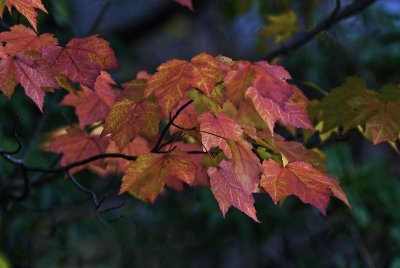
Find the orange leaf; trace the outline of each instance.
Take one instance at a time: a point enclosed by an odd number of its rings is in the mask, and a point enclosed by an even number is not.
[[[47,13],[47,11],[40,0],[5,0],[9,11],[11,13],[12,6],[13,7],[15,7],[19,13],[26,17],[29,22],[37,32],[37,13],[35,9],[39,9],[46,13]],[[2,17],[2,12],[0,12],[0,17]]]
[[[163,188],[167,180],[172,177],[176,177],[185,183],[190,184],[194,181],[195,175],[195,166],[189,159],[187,154],[178,150],[176,150],[168,154],[157,154],[151,153],[139,156],[137,160],[131,163],[124,177],[123,178],[120,193],[121,194],[128,191],[135,196],[141,199],[144,198],[152,202],[154,202],[156,198]]]
[[[0,42],[5,42],[6,44],[5,50],[9,55],[13,56],[20,52],[25,51],[39,51],[40,47],[46,44],[54,45],[58,45],[58,40],[51,34],[46,33],[39,36],[31,29],[23,25],[16,25],[12,27],[11,26],[10,31],[0,33]]]
[[[325,215],[327,206],[330,198],[333,195],[341,200],[350,207],[349,203],[346,196],[343,191],[335,180],[316,169],[309,163],[297,161],[290,163],[283,167],[274,161],[270,159],[263,162],[263,173],[260,184],[269,194],[275,203],[289,195],[296,195],[302,202],[311,204],[316,207]]]
[[[160,119],[158,106],[154,101],[145,100],[137,102],[126,99],[124,99],[116,103],[112,106],[111,110],[106,119],[102,135],[111,134],[111,139],[116,143],[117,147],[121,149],[124,147],[137,136],[141,134],[145,137],[151,138],[157,136],[159,129],[159,123]]]

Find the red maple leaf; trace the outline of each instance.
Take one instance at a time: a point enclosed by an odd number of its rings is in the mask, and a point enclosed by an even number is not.
[[[72,81],[76,82],[93,89],[96,79],[100,74],[101,70],[105,70],[115,68],[119,66],[117,60],[113,51],[110,47],[108,42],[100,38],[96,34],[85,38],[73,38],[67,45],[65,49],[59,46],[46,45],[41,48],[41,51],[45,60],[56,69],[58,74],[64,75]]]
[[[230,207],[233,206],[245,213],[247,215],[255,221],[259,222],[256,215],[256,211],[254,205],[254,199],[251,193],[245,190],[242,185],[238,180],[236,176],[234,171],[233,162],[229,161],[223,160],[218,167],[209,168],[207,172],[210,177],[210,181],[211,189],[219,205],[221,211],[224,216]]]
[[[202,143],[208,151],[213,147],[219,147],[229,159],[232,158],[232,153],[227,142],[229,138],[229,140],[237,141],[242,138],[243,131],[239,124],[233,119],[229,117],[222,112],[215,116],[209,112],[205,112],[199,116],[200,128],[201,135],[202,139]]]
[[[260,161],[253,152],[251,144],[244,140],[240,140],[236,142],[231,141],[229,142],[232,153],[232,158],[234,170],[236,176],[239,182],[246,191],[251,193],[256,191],[258,182],[259,182],[261,171],[261,165]]]
[[[10,98],[17,84],[19,83],[23,86],[28,97],[32,99],[41,111],[42,110],[45,94],[42,88],[47,87],[54,88],[59,87],[54,79],[54,71],[47,63],[42,60],[40,53],[32,51],[29,52],[22,52],[12,57],[6,57],[0,61],[0,88],[6,96]]]
[[[117,97],[116,91],[111,86],[115,83],[109,74],[104,71],[97,77],[95,85],[93,91],[88,88],[84,86],[83,87],[82,91],[78,91],[77,93],[71,92],[65,96],[61,103],[63,105],[74,106],[79,120],[79,124],[82,128],[87,125],[104,119],[107,115],[109,113],[110,109],[115,102]]]
[[[283,166],[270,159],[263,162],[263,173],[260,184],[269,194],[275,203],[281,199],[289,195],[296,195],[302,202],[311,204],[316,207],[325,215],[327,206],[330,198],[333,195],[341,200],[350,207],[349,203],[345,194],[338,184],[336,180],[322,173],[310,164],[305,162],[295,161]]]
[[[41,1],[42,0],[2,0],[3,2],[5,1],[6,6],[7,6],[10,13],[11,13],[12,6],[13,7],[15,7],[19,13],[26,17],[29,22],[37,32],[37,13],[35,9],[39,9],[46,13],[48,13],[47,12]],[[0,10],[0,18],[2,18],[2,16],[4,5]]]
[[[0,42],[5,42],[6,44],[5,50],[9,55],[13,56],[20,52],[25,51],[38,51],[44,44],[57,45],[59,41],[51,34],[46,33],[39,36],[34,31],[27,27],[23,25],[15,25],[10,28],[10,31],[0,33]]]
[[[59,136],[54,139],[48,147],[48,151],[63,154],[61,161],[61,165],[65,166],[78,161],[100,154],[104,154],[109,143],[109,137],[91,136],[86,132],[76,127],[72,127],[67,129],[67,133]],[[102,159],[89,164],[76,167],[70,170],[74,173],[78,171],[83,169],[89,165],[103,165]]]

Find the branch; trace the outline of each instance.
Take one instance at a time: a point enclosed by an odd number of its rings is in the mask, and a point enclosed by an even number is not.
[[[187,102],[179,108],[173,117],[172,117],[164,128],[156,144],[152,150],[152,152],[157,152],[160,148],[161,143],[169,129],[173,124],[175,119],[176,119],[183,110],[193,102],[192,100],[191,100]]]
[[[127,160],[136,160],[137,158],[136,156],[132,156],[118,153],[113,153],[101,154],[97,155],[78,161],[72,163],[62,167],[51,169],[31,166],[27,164],[23,160],[14,158],[9,155],[0,153],[3,158],[9,162],[27,171],[36,172],[49,173],[47,174],[54,173],[61,173],[66,172],[73,168],[93,162],[97,160],[108,158],[121,158]]]
[[[310,31],[296,34],[294,37],[285,42],[275,49],[268,54],[264,59],[269,61],[278,56],[285,55],[295,50],[310,41],[318,34],[323,31],[327,30],[337,23],[341,20],[348,17],[360,12],[376,1],[377,0],[355,0],[355,2],[341,9],[340,0],[336,0],[336,5],[334,11],[325,19],[315,26],[315,28]]]

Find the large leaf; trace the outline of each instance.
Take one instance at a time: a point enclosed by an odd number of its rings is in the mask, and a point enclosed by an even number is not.
[[[61,165],[65,166],[78,161],[97,155],[105,153],[107,147],[109,143],[109,138],[105,137],[93,136],[90,135],[86,132],[76,127],[72,127],[67,129],[67,133],[59,136],[54,139],[48,147],[48,151],[63,154],[61,161]],[[84,165],[70,169],[73,173],[83,169],[89,165],[95,165],[103,162],[99,160],[88,164]]]
[[[65,96],[61,103],[62,105],[66,105],[75,107],[76,113],[78,117],[80,126],[83,127],[87,125],[104,119],[108,114],[112,106],[116,100],[116,91],[110,86],[115,84],[110,75],[104,71],[97,79],[93,91],[83,85],[83,90],[76,93],[72,92]]]
[[[346,205],[350,206],[347,199],[346,195],[335,180],[316,169],[310,164],[305,162],[297,161],[290,163],[285,166],[281,166],[281,165],[272,160],[265,160],[262,165],[263,169],[263,173],[260,184],[269,194],[275,203],[289,195],[296,195],[302,202],[311,204],[320,210],[322,214],[326,215],[326,210],[330,197],[333,195],[343,201]]]
[[[176,177],[188,184],[190,184],[194,181],[195,175],[195,166],[189,159],[187,154],[178,150],[176,150],[168,154],[155,154],[151,153],[139,156],[137,160],[131,163],[123,179],[120,191],[120,193],[129,192],[140,199],[145,199],[154,202],[156,198],[163,188],[167,180],[172,177]]]
[[[43,5],[41,0],[5,0],[5,5],[8,7],[10,14],[11,12],[12,7],[15,7],[17,11],[27,18],[27,19],[32,26],[37,32],[37,13],[35,9],[39,9],[47,13],[46,9]],[[3,1],[0,5],[0,18],[2,18],[3,8],[4,10],[4,0]]]
[[[20,52],[27,51],[38,51],[43,45],[47,44],[56,45],[58,44],[58,40],[51,34],[46,33],[39,36],[34,31],[27,27],[23,25],[15,25],[10,28],[10,31],[0,33],[0,42],[5,42],[6,44],[5,50],[9,55],[13,56]]]
[[[243,212],[255,221],[259,222],[256,215],[256,211],[254,205],[254,199],[251,192],[246,191],[238,180],[235,174],[233,165],[232,161],[223,160],[218,167],[213,167],[209,168],[207,172],[210,177],[211,190],[215,197],[219,205],[221,211],[224,216],[228,210],[231,206],[235,207]]]
[[[110,47],[108,42],[100,38],[96,34],[85,38],[74,38],[67,44],[66,48],[48,45],[42,47],[43,58],[56,69],[58,73],[65,76],[74,82],[76,82],[93,89],[96,79],[100,74],[101,70],[105,70],[115,68],[119,66],[113,51]]]
[[[237,141],[242,138],[243,131],[239,124],[234,120],[223,113],[222,112],[215,116],[207,111],[200,116],[199,115],[200,131],[201,131],[202,143],[208,151],[213,147],[219,147],[229,159],[232,158],[232,153],[227,142],[229,138],[229,140]]]
[[[138,102],[132,101],[128,99],[123,99],[113,105],[110,112],[107,117],[104,125],[103,134],[111,134],[111,139],[116,143],[117,147],[121,149],[141,133],[144,137],[153,138],[158,134],[160,118],[158,105],[154,102],[149,100],[145,100]]]

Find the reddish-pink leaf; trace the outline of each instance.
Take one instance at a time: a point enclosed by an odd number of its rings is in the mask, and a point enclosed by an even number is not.
[[[1,77],[0,87],[6,96],[11,97],[15,87],[19,83],[23,86],[28,97],[32,99],[41,111],[42,111],[45,93],[42,89],[44,87],[56,88],[58,86],[54,78],[55,75],[53,69],[48,66],[41,58],[39,53],[32,51],[17,54],[16,56],[6,58],[0,61],[0,79]]]
[[[41,1],[42,0],[5,0],[5,2],[7,6],[10,13],[11,13],[12,6],[13,7],[15,7],[17,11],[27,18],[27,19],[32,26],[37,32],[37,13],[35,9],[39,9],[46,13],[48,13],[47,12]],[[0,17],[2,17],[2,15],[0,12]]]
[[[25,51],[39,51],[40,47],[46,44],[54,45],[58,45],[58,40],[51,34],[46,33],[39,36],[34,31],[29,28],[25,26],[20,24],[20,25],[11,26],[10,31],[0,33],[0,42],[5,42],[6,44],[5,50],[9,55],[13,56],[20,52]]]
[[[173,0],[176,2],[188,8],[192,11],[194,11],[193,7],[192,0]]]
[[[159,107],[155,102],[148,100],[137,102],[126,99],[123,100],[114,104],[106,119],[102,135],[111,134],[111,139],[116,143],[117,147],[121,149],[124,147],[138,135],[142,135],[147,138],[153,138],[158,135],[160,118],[159,113]]]
[[[189,105],[189,106],[179,113],[178,117],[174,120],[174,124],[178,127],[173,126],[170,127],[170,133],[174,133],[180,130],[176,127],[187,129],[191,129],[197,126],[198,124],[198,114],[195,109],[194,105]],[[178,103],[177,107],[172,110],[172,114],[174,115],[180,107],[189,101],[189,100],[184,98]]]
[[[108,42],[100,38],[96,34],[85,38],[74,38],[68,43],[65,49],[58,46],[45,45],[41,49],[44,59],[54,66],[58,73],[67,77],[72,81],[79,83],[92,89],[97,78],[100,74],[101,70],[105,70],[115,68],[119,66],[113,51],[110,47]]]
[[[308,115],[307,110],[308,101],[301,92],[293,87],[292,94],[289,98],[281,100],[268,97],[262,94],[256,86],[251,86],[244,95],[253,102],[255,108],[268,127],[272,134],[275,123],[279,120],[282,122],[296,127],[310,129],[312,128]],[[279,88],[274,90],[279,91]],[[260,86],[261,82],[257,84]]]
[[[245,191],[251,193],[256,191],[258,182],[259,182],[261,171],[261,165],[260,161],[254,153],[253,153],[251,144],[244,140],[240,140],[236,142],[229,142],[233,157],[232,157],[235,175]]]
[[[215,116],[207,111],[200,116],[199,117],[200,127],[202,143],[208,151],[213,147],[219,147],[229,159],[233,157],[227,141],[228,140],[239,141],[242,137],[243,131],[239,124],[233,119],[229,117],[222,112]]]
[[[90,135],[84,131],[76,127],[72,127],[68,129],[66,134],[56,137],[48,147],[48,151],[63,154],[61,161],[61,166],[66,166],[72,163],[100,154],[104,154],[109,143],[109,138],[105,137],[93,136]],[[89,165],[83,165],[78,167],[71,169],[71,172],[76,172],[83,169]],[[94,165],[99,164],[103,161],[99,160],[90,164],[90,165]]]
[[[316,207],[325,215],[327,206],[330,198],[333,195],[343,201],[346,205],[350,206],[346,196],[343,191],[335,180],[316,169],[309,163],[297,161],[290,163],[283,167],[281,165],[270,159],[263,162],[263,175],[260,181],[260,185],[267,191],[275,203],[279,201],[280,199],[293,194],[300,198],[302,202],[311,204]]]
[[[246,191],[238,180],[235,174],[232,162],[223,160],[217,168],[213,167],[208,169],[208,174],[210,177],[211,192],[212,191],[219,205],[221,211],[224,216],[228,210],[231,206],[235,207],[243,212],[255,221],[258,222],[254,205],[254,199],[251,192]]]
[[[116,91],[111,86],[115,83],[109,74],[103,71],[96,81],[95,86],[93,91],[83,85],[83,90],[76,93],[72,92],[65,96],[61,103],[62,105],[66,105],[75,107],[77,116],[79,120],[79,124],[82,128],[87,125],[102,120],[106,117],[116,100]]]
[[[8,55],[7,54],[3,45],[1,43],[0,45],[0,59],[4,59],[7,58]]]
[[[178,150],[176,150],[168,154],[155,154],[151,153],[139,156],[137,160],[131,163],[126,174],[123,178],[120,193],[128,191],[135,196],[142,199],[146,199],[154,203],[154,201],[163,188],[167,180],[172,177],[175,177],[188,184],[192,184],[195,176],[195,166],[189,159],[187,154]]]

